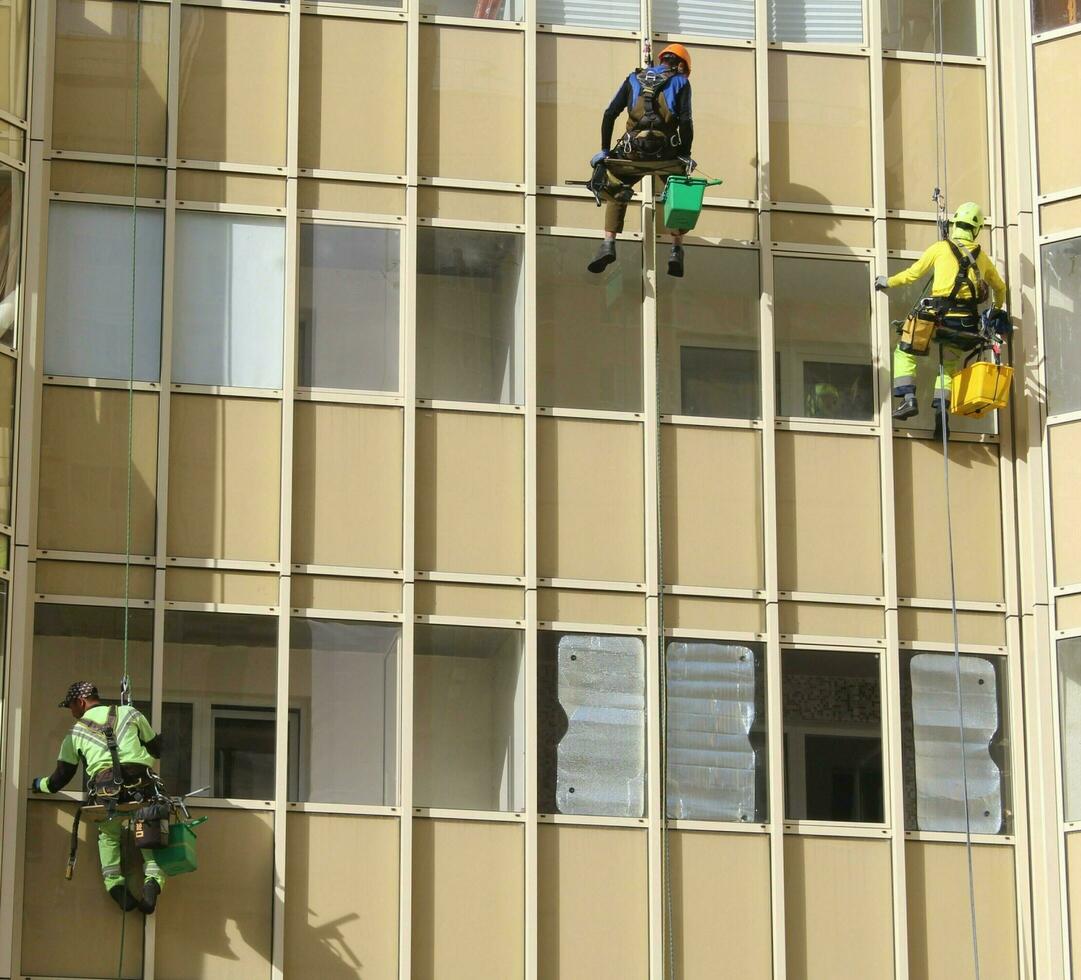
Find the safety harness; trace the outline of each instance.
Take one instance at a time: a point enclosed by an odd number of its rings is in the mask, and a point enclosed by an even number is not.
[[[672,69],[643,68],[636,71],[630,76],[634,98],[628,109],[627,131],[620,139],[613,151],[616,155],[644,160],[659,160],[671,155],[671,151],[681,144],[674,115],[660,96],[673,78],[680,73]]]

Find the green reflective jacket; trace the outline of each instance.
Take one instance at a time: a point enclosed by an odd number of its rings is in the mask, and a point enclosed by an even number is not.
[[[80,719],[75,724],[62,743],[58,756],[59,761],[77,766],[81,758],[87,777],[92,777],[113,764],[104,735],[82,724]],[[118,706],[115,734],[120,762],[153,766],[155,760],[147,750],[144,743],[152,741],[155,734],[146,718],[133,706]],[[86,710],[84,718],[102,725],[107,723],[110,706],[101,704]],[[42,792],[52,792],[46,777],[39,784]]]

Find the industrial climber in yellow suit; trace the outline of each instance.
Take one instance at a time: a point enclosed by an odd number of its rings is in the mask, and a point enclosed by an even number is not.
[[[993,295],[993,308],[1000,312],[1006,300],[1006,287],[992,260],[975,242],[986,219],[978,204],[968,202],[958,207],[950,220],[948,237],[932,245],[908,268],[890,277],[878,276],[874,286],[879,290],[911,284],[933,271],[931,294],[936,330],[934,340],[942,343],[943,373],[936,380],[932,404],[939,419],[943,410],[948,410],[953,378],[963,366],[964,354],[975,346],[980,317],[979,306],[986,301],[989,287]],[[905,420],[919,412],[916,390],[916,353],[903,341],[895,347],[893,355],[893,395],[902,400],[893,413],[894,419]],[[999,312],[997,322],[1008,328],[1008,318]],[[972,334],[972,344],[967,341],[967,334]]]

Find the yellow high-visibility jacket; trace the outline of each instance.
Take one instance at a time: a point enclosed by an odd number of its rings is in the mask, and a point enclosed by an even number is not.
[[[933,268],[934,276],[931,295],[935,297],[949,297],[960,268],[947,240],[941,240],[927,248],[921,257],[906,269],[888,278],[888,287],[908,285],[926,276]],[[990,258],[981,248],[976,260],[980,275],[993,291],[994,307],[1004,307],[1006,297],[1006,286]],[[963,285],[959,291],[958,299],[972,299],[972,287]],[[972,250],[972,244],[955,238],[954,243],[962,250]],[[970,268],[968,276],[970,282],[974,281],[974,274]]]

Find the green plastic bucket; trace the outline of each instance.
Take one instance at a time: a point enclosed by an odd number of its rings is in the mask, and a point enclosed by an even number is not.
[[[703,205],[704,193],[707,186],[719,185],[722,181],[688,176],[676,175],[668,178],[663,198],[664,210],[663,215],[664,225],[669,229],[683,232],[694,229]]]
[[[170,826],[168,846],[153,850],[154,860],[168,876],[174,876],[195,871],[198,867],[195,844],[196,838],[193,828],[204,822],[207,818],[201,817],[191,821],[174,823]]]

